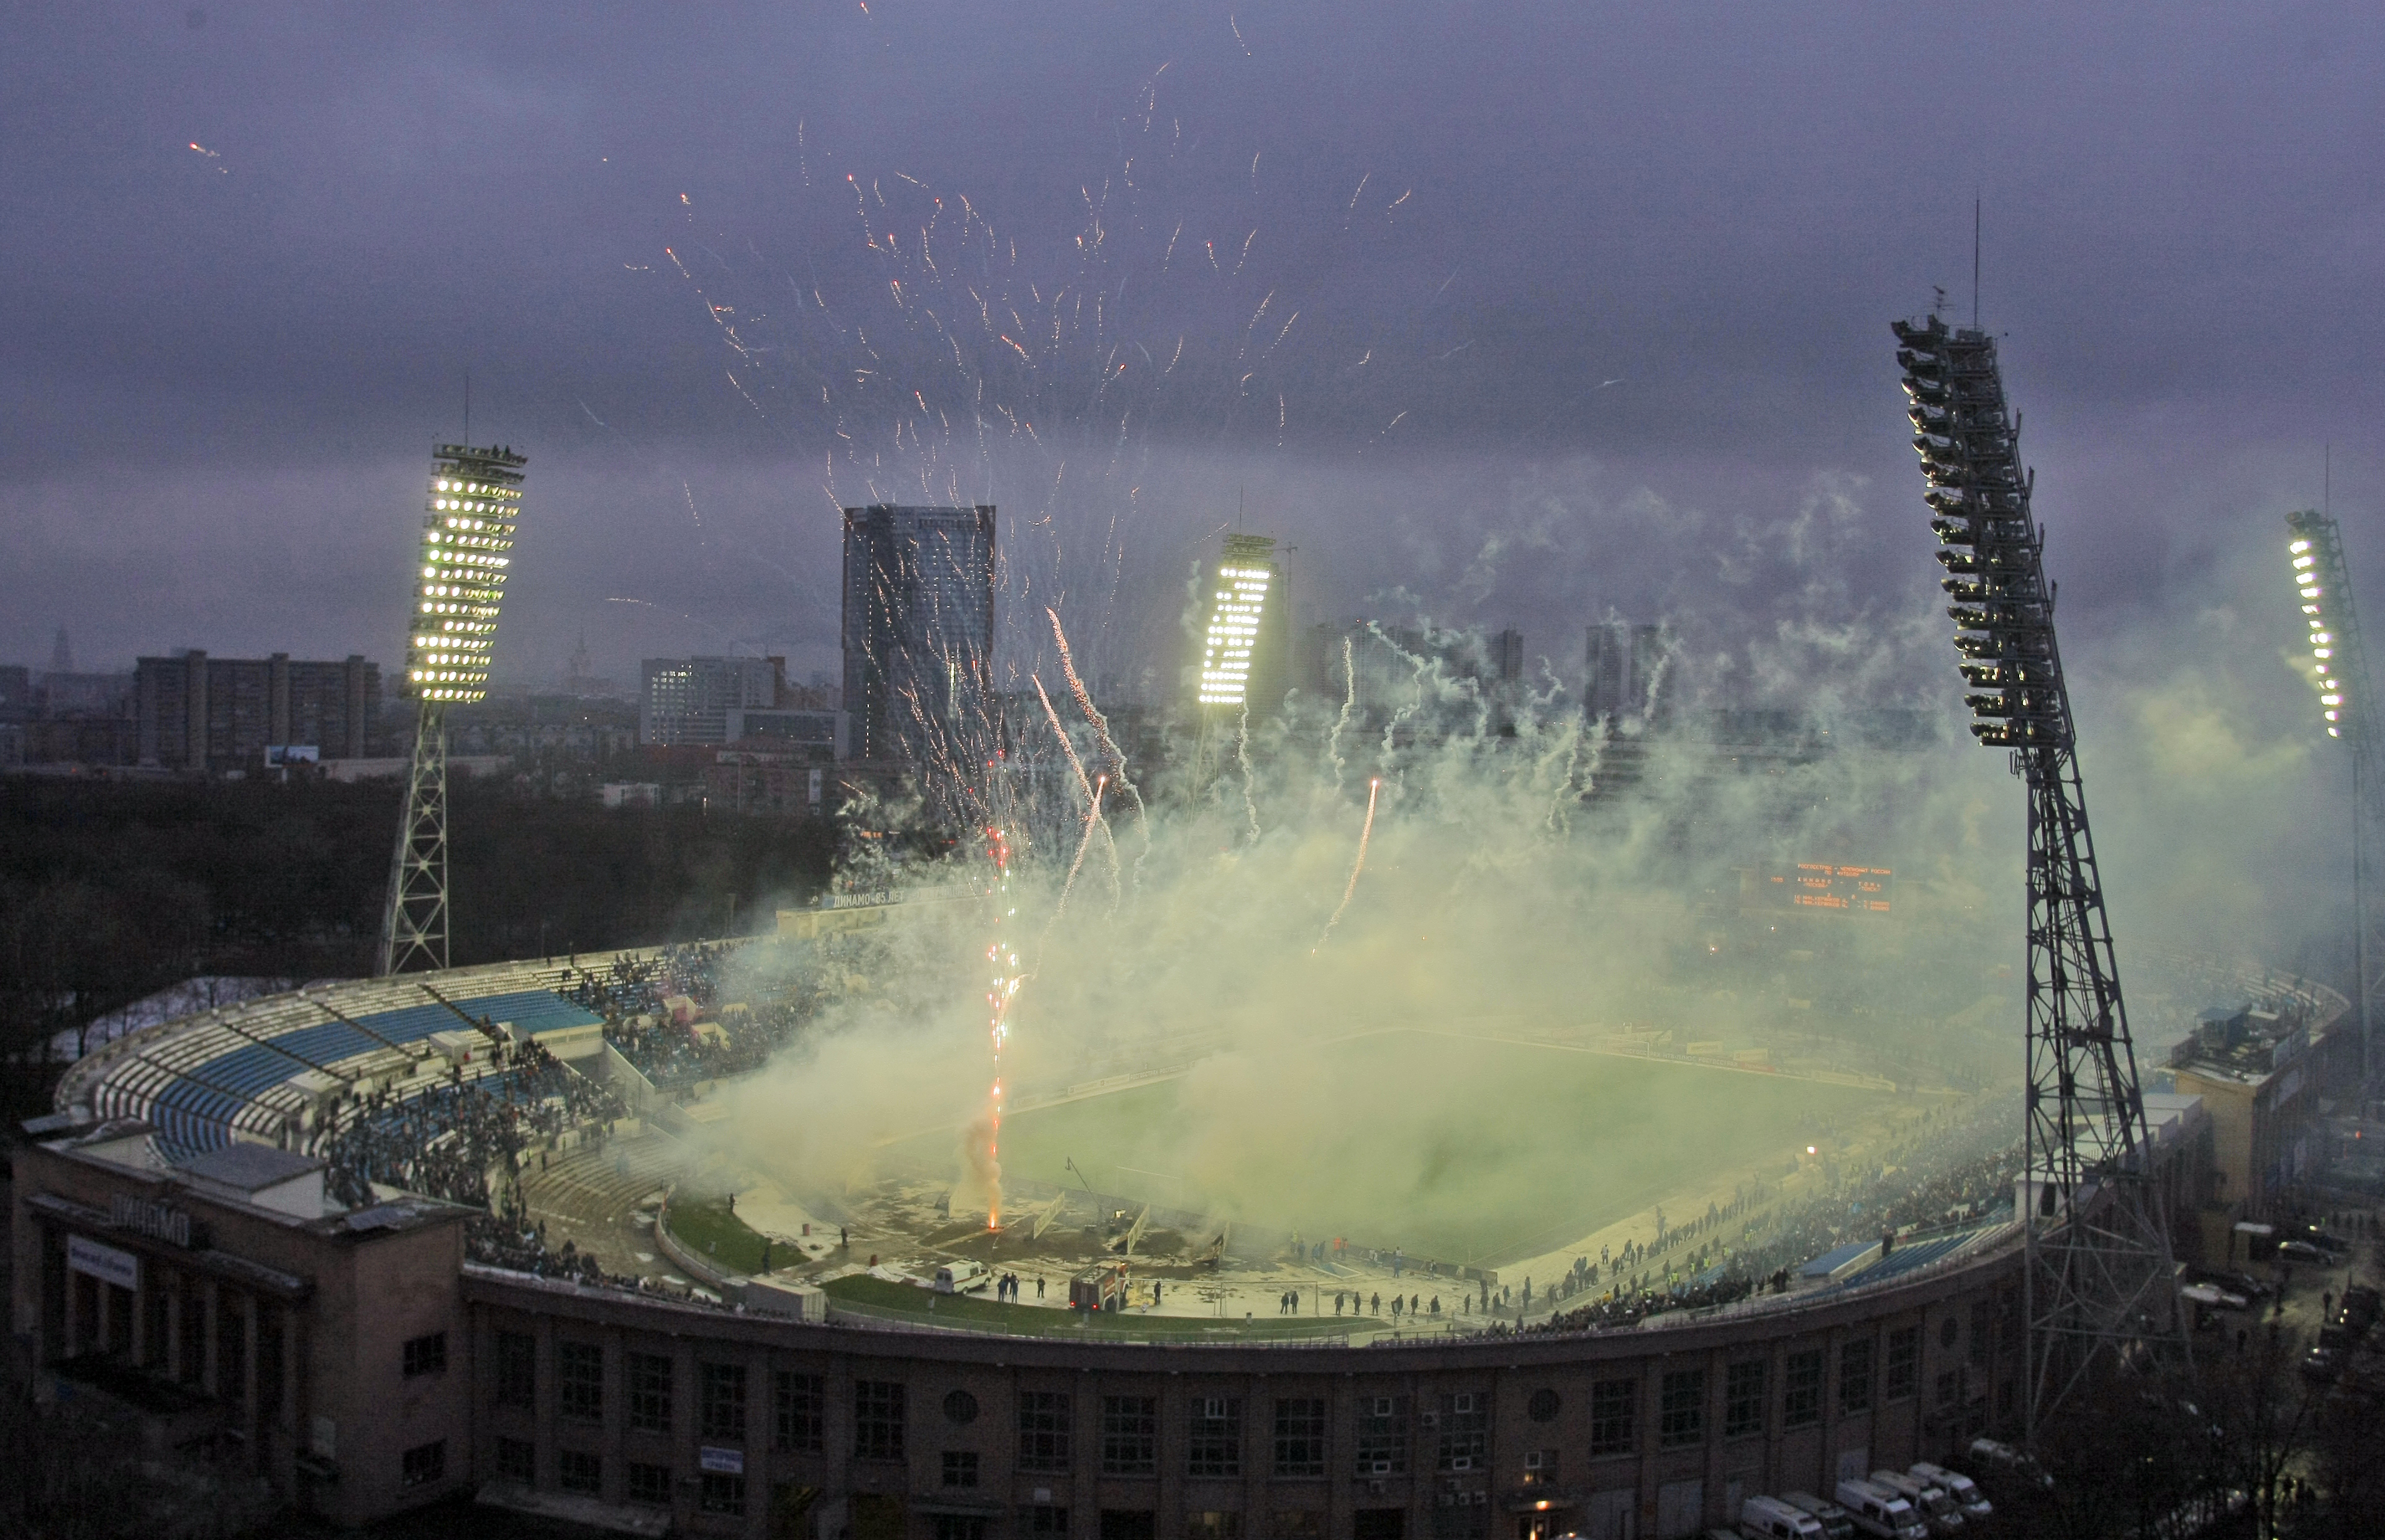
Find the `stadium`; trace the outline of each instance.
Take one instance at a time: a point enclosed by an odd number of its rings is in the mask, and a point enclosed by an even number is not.
[[[1961,824],[1909,760],[1683,734],[1625,742],[1581,711],[1517,695],[1493,714],[1478,682],[1403,650],[1449,720],[1403,705],[1382,722],[1372,768],[1345,775],[1356,674],[1312,753],[1259,786],[1244,716],[1230,774],[1219,734],[1169,819],[1107,820],[1056,710],[1041,701],[1086,811],[1061,797],[943,865],[941,889],[857,860],[842,890],[759,938],[446,968],[443,725],[425,694],[379,978],[317,985],[126,1032],[71,1065],[15,1170],[14,1325],[57,1392],[124,1409],[160,1447],[211,1447],[301,1509],[355,1525],[452,1497],[586,1529],[857,1540],[1633,1540],[1737,1522],[1751,1497],[1829,1497],[2028,1429],[2077,1362],[2183,1345],[2172,1253],[2193,1254],[2222,1098],[2139,1090],[2079,791],[2044,589],[1988,338],[1932,320],[1899,337],[1922,448],[1957,607],[1975,738],[2010,750],[2031,796],[2028,979],[1978,953],[1982,886],[1942,832]],[[2142,1020],[2250,1001],[2194,1038],[2268,1074],[2345,1018],[2343,1000],[2301,979],[2172,960],[2138,994]],[[421,676],[462,700],[485,685],[485,630],[442,641]],[[1776,859],[1793,845],[1927,841],[1928,880],[1865,857]],[[449,446],[476,499],[518,483],[518,457]],[[2029,1288],[2093,1275],[2110,1287],[2048,1299]],[[1133,790],[1098,712],[1089,739]],[[2027,1022],[2028,1080],[2014,1074],[2013,1018]],[[1010,839],[1047,856],[1013,876]]]
[[[1573,1205],[1419,1212],[1402,1234],[1332,1236],[1250,1221],[1216,1225],[1199,1195],[1124,1158],[1054,1154],[1130,1148],[1124,1130],[1161,1128],[1200,1061],[1097,1065],[1090,1081],[1020,1086],[1014,1096],[1007,1223],[955,1211],[949,1130],[890,1140],[868,1181],[803,1186],[725,1160],[708,1126],[842,975],[834,927],[899,927],[900,905],[782,917],[785,938],[329,985],[157,1025],[107,1044],[74,1066],[43,1143],[19,1162],[19,1316],[107,1395],[110,1363],[142,1369],[185,1392],[175,1430],[242,1438],[257,1470],[312,1509],[357,1522],[475,1487],[484,1500],[627,1531],[982,1537],[1016,1521],[1024,1533],[1392,1536],[1679,1534],[1734,1514],[1745,1496],[1797,1490],[1826,1493],[1846,1473],[1959,1455],[1970,1439],[2007,1427],[2017,1375],[2021,1246],[2012,1218],[2009,1097],[1898,1086],[1780,1052],[1454,1025],[1444,1037],[1393,1030],[1333,1048],[1449,1088],[1461,1073],[1579,1108],[1590,1071],[1621,1071],[1620,1102],[1646,1102],[1668,1080],[1754,1088],[1735,1128],[1634,1169],[1591,1169]],[[1523,1192],[1646,1138],[1613,1108],[1519,1121],[1549,1131],[1460,1158],[1498,1158]],[[1011,1291],[933,1286],[979,1261]]]

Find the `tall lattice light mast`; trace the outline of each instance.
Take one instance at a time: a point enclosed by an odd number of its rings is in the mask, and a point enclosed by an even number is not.
[[[2306,510],[2288,514],[2289,555],[2309,635],[2314,674],[2328,736],[2345,741],[2351,749],[2354,783],[2353,836],[2357,1022],[2362,1051],[2363,1102],[2376,1092],[2376,1067],[2371,1034],[2379,986],[2370,972],[2372,946],[2385,942],[2374,930],[2366,900],[2366,870],[2379,826],[2385,825],[2385,786],[2380,786],[2376,757],[2379,745],[2374,719],[2374,698],[2337,521],[2328,513]]]
[[[2007,750],[2028,792],[2025,1203],[2028,1348],[2027,1423],[2032,1437],[2049,1414],[2100,1364],[2117,1356],[2184,1348],[2167,1235],[2151,1190],[2149,1136],[2077,762],[2074,724],[2055,641],[2053,587],[2042,570],[2042,532],[2029,512],[2033,478],[2019,463],[2017,418],[2008,412],[1993,340],[1980,329],[1952,330],[1937,316],[1893,325],[1945,580],[1977,739]]]
[[[389,882],[378,972],[384,975],[415,968],[444,969],[449,960],[446,805],[448,707],[483,700],[520,504],[525,458],[507,448],[442,444],[434,450],[402,690],[418,702],[418,725]]]

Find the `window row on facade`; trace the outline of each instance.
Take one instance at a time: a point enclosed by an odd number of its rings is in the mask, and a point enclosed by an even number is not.
[[[1592,1379],[1587,1385],[1584,1451],[1592,1458],[1639,1453],[1647,1436],[1662,1450],[1819,1425],[1828,1411],[1849,1417],[1920,1392],[1922,1328],[1911,1325],[1839,1342],[1833,1350],[1816,1346],[1723,1362],[1717,1428],[1707,1365],[1655,1371],[1653,1386],[1632,1372]],[[746,1362],[697,1360],[690,1386],[677,1360],[665,1353],[631,1350],[620,1355],[621,1422],[633,1433],[692,1431],[704,1440],[743,1445],[755,1420],[774,1450],[904,1463],[919,1431],[903,1381],[855,1378],[840,1447],[830,1448],[830,1386],[822,1374],[795,1370],[750,1371]],[[1181,1400],[1181,1474],[1193,1478],[1317,1478],[1335,1473],[1330,1404],[1324,1397],[1195,1394]],[[1163,1458],[1161,1397],[1101,1394],[1085,1409],[1068,1390],[1018,1389],[1013,1405],[1014,1468],[1022,1474],[1072,1474],[1080,1465],[1104,1476],[1158,1476]],[[1455,1391],[1423,1397],[1359,1395],[1351,1407],[1341,1472],[1364,1477],[1487,1471],[1491,1453],[1491,1396],[1485,1391]],[[560,1423],[597,1425],[606,1422],[606,1349],[598,1342],[559,1337],[554,1346],[553,1409]],[[499,1330],[494,1342],[495,1398],[499,1407],[535,1408],[540,1393],[536,1339],[528,1334]],[[941,1449],[943,1485],[973,1488],[980,1479],[979,1449]],[[941,1433],[978,1421],[978,1398],[957,1388],[941,1400]],[[1549,1447],[1526,1450],[1525,1481],[1555,1481],[1559,1451]],[[1556,1422],[1564,1402],[1553,1388],[1530,1396],[1526,1412],[1533,1422]],[[1985,1302],[1973,1311],[1973,1356],[1984,1355]],[[1655,1422],[1647,1428],[1643,1394],[1653,1389]],[[443,1342],[419,1349],[443,1360]]]

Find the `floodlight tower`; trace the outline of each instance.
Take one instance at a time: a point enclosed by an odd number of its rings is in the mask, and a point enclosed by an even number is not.
[[[2309,635],[2314,674],[2328,736],[2346,742],[2351,749],[2354,783],[2353,833],[2355,957],[2364,1102],[2376,1085],[2370,1027],[2375,1016],[2369,961],[2372,929],[2365,900],[2365,876],[2369,843],[2385,814],[2375,759],[2379,744],[2375,726],[2374,697],[2337,522],[2327,513],[2306,510],[2288,514],[2289,555]]]
[[[418,702],[418,720],[406,792],[391,868],[378,972],[384,975],[419,967],[445,969],[449,959],[446,838],[447,708],[485,699],[493,644],[519,509],[526,458],[506,448],[441,444],[434,449],[402,690]]]
[[[1992,338],[1977,328],[1951,331],[1935,314],[1923,323],[1894,323],[1913,423],[1954,620],[1976,739],[2006,750],[2027,789],[2027,1078],[2023,1202],[2027,1240],[2028,1427],[2032,1438],[2045,1418],[2106,1356],[2184,1348],[2167,1236],[2151,1192],[2147,1127],[2075,751],[2075,731],[2053,625],[2054,589],[2042,569],[2042,531],[2029,513],[2034,476],[2022,468]]]

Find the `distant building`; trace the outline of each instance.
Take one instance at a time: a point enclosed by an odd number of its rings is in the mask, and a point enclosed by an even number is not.
[[[139,658],[135,677],[138,759],[142,764],[194,771],[233,769],[260,764],[268,746],[314,745],[324,759],[364,759],[376,753],[381,688],[379,666],[359,654],[339,662],[295,662],[283,652],[263,659],[219,659],[195,650],[176,656]]]
[[[562,682],[562,694],[580,699],[616,697],[619,692],[617,683],[613,678],[594,677],[592,659],[583,631],[580,636],[569,659]]]
[[[16,713],[30,711],[33,703],[31,671],[23,665],[0,665],[0,712]]]
[[[1612,622],[1591,626],[1587,632],[1584,692],[1584,713],[1593,721],[1625,720],[1646,716],[1652,704],[1652,690],[1667,652],[1660,626]]]
[[[55,718],[80,717],[111,717],[126,714],[134,692],[135,677],[131,673],[85,673],[53,671],[39,676],[33,689],[33,703],[44,714]]]
[[[993,688],[996,512],[993,506],[925,507],[881,504],[843,509],[842,641],[843,659],[843,704],[850,715],[848,753],[858,760],[905,764],[921,778],[921,789],[955,813],[951,797],[971,784],[991,753],[998,728]]]
[[[1523,634],[1516,627],[1506,627],[1491,637],[1488,649],[1491,677],[1500,684],[1516,684],[1523,679],[1525,668]]]
[[[2279,1198],[2310,1174],[2319,1153],[2316,1105],[2319,1087],[2305,1020],[2246,1005],[2204,1011],[2195,1032],[2172,1049],[2171,1064],[2178,1094],[2201,1098],[2212,1125],[2216,1188],[2204,1238],[2205,1255],[2226,1255],[2228,1226],[2239,1221],[2265,1222],[2278,1217]]]
[[[769,708],[735,708],[728,713],[728,732],[723,743],[758,751],[771,751],[831,761],[848,757],[846,714],[828,708],[782,705]]]
[[[745,709],[777,707],[784,689],[784,658],[714,657],[644,660],[639,730],[640,743],[662,746],[718,745],[730,740],[730,712]]]

